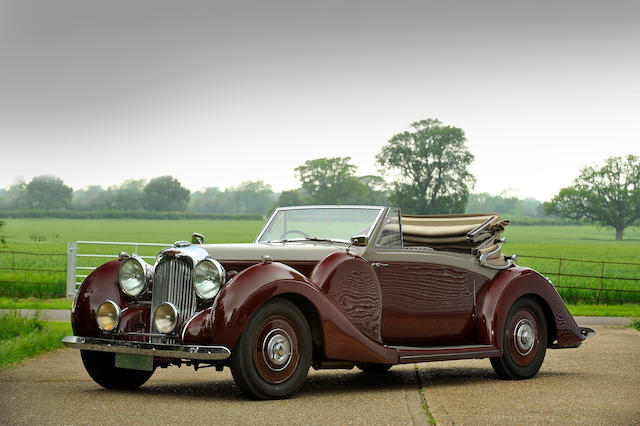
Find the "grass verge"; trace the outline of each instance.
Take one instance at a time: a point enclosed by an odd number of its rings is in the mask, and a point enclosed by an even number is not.
[[[639,318],[632,320],[631,327],[632,327],[639,331],[640,331],[640,318]]]
[[[568,307],[570,313],[574,316],[595,316],[618,317],[640,317],[640,304],[601,305],[577,304],[569,304]]]
[[[52,322],[48,322],[40,320],[37,315],[32,318],[25,318],[20,316],[16,313],[8,313],[10,314],[0,315],[0,370],[8,367],[25,358],[46,352],[63,346],[61,341],[64,336],[71,334],[71,327],[69,323]]]
[[[62,309],[71,310],[73,301],[63,298],[50,299],[26,298],[19,298],[0,297],[0,309]]]

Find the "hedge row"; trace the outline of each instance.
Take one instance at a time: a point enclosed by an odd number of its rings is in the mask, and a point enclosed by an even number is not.
[[[535,218],[521,217],[511,218],[507,216],[502,217],[511,221],[511,225],[522,226],[553,226],[584,225],[585,223],[581,221],[569,219],[555,218]]]
[[[44,210],[23,210],[21,211],[0,211],[0,218],[54,218],[77,219],[153,219],[176,220],[195,219],[218,220],[263,220],[264,216],[255,214],[203,214],[188,212],[165,212],[143,211],[118,211],[114,210],[96,211],[83,211],[61,210],[48,211]]]

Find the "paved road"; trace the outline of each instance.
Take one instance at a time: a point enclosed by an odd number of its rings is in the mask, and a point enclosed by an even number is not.
[[[158,370],[148,383],[137,391],[127,392],[106,391],[94,384],[83,370],[77,350],[64,349],[28,360],[15,367],[0,372],[0,424],[41,424],[132,423],[164,424],[183,423],[260,424],[426,424],[428,419],[423,409],[418,388],[423,385],[426,400],[438,424],[502,423],[507,424],[542,423],[638,424],[640,416],[640,333],[630,328],[595,327],[598,334],[578,349],[550,351],[537,378],[525,381],[503,381],[496,379],[487,360],[477,360],[419,364],[417,375],[413,365],[398,366],[381,376],[338,370],[312,371],[302,391],[289,400],[256,402],[246,400],[235,387],[228,369],[223,372],[206,369],[195,372],[189,368]]]

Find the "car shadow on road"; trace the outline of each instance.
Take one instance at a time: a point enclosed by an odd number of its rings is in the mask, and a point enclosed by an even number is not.
[[[319,396],[323,394],[329,394],[333,396],[337,394],[363,393],[397,389],[407,386],[418,391],[418,381],[414,369],[400,369],[374,374],[361,372],[356,369],[351,370],[323,370],[319,372],[311,371],[302,388],[292,397],[308,395]],[[172,382],[156,381],[152,379],[139,389],[127,391],[96,388],[94,392],[127,393],[133,398],[139,397],[144,398],[152,396],[156,399],[168,398],[175,402],[176,398],[180,400],[206,400],[215,399],[221,401],[234,401],[247,399],[236,386],[233,380],[204,380],[200,382]]]
[[[325,394],[334,397],[338,394],[361,394],[406,388],[417,390],[421,387],[442,386],[462,386],[480,382],[494,383],[500,380],[490,368],[435,368],[420,366],[420,381],[414,369],[392,369],[383,373],[365,373],[358,370],[324,370],[317,372],[311,371],[302,388],[293,396],[321,396]],[[158,399],[166,398],[172,401],[181,400],[204,400],[235,401],[248,399],[240,391],[232,380],[204,380],[200,382],[156,382],[152,380],[139,389],[130,391],[110,391],[96,388],[95,392],[129,393],[133,398],[137,396],[144,397],[152,396]],[[537,378],[568,375],[567,373],[546,371],[538,373]]]
[[[497,382],[503,382],[508,383],[514,381],[508,380],[503,380],[498,377],[492,368],[448,367],[426,367],[420,366],[420,378],[423,385],[426,388],[433,386],[442,387],[452,387],[470,384],[480,384],[484,382],[494,385]],[[540,371],[538,374],[529,380],[536,380],[554,377],[568,376],[570,373],[555,371]]]

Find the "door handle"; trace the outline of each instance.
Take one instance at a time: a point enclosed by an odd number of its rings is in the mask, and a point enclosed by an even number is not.
[[[377,268],[384,267],[388,267],[389,265],[390,264],[374,262],[373,264],[372,262],[372,267]]]

